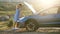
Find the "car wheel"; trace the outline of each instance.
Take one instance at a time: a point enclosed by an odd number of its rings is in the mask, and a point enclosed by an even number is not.
[[[34,31],[38,29],[38,22],[34,19],[28,19],[25,23],[26,29],[29,31]]]

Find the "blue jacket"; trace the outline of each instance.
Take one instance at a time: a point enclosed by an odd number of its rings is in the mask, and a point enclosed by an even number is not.
[[[20,10],[18,9],[16,9],[16,12],[14,16],[14,21],[17,22],[15,21],[19,20]]]

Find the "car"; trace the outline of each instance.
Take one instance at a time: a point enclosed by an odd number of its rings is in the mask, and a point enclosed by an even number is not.
[[[27,27],[25,28],[29,31],[34,31],[40,27],[60,27],[60,14],[50,14],[43,16],[39,15],[34,13],[33,15],[24,16],[24,17],[18,19],[17,22],[21,23],[19,24],[23,23],[24,27]],[[28,7],[32,10],[32,12],[34,12],[34,8],[33,10],[30,8],[32,8],[28,3],[24,2],[27,6]],[[29,7],[29,6],[30,6],[31,7]]]
[[[24,25],[27,28],[27,30],[29,30],[30,31],[30,29],[32,30],[35,30],[38,29],[39,27],[60,27],[60,14],[51,14],[52,15],[40,16],[40,15],[31,15],[31,16],[27,16],[22,19],[20,19],[18,22],[20,22],[20,25],[21,23],[25,23],[25,25]],[[31,28],[29,29],[29,28]]]

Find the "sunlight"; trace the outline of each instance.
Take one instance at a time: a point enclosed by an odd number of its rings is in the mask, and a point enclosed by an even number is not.
[[[51,8],[58,5],[59,1],[58,3],[58,0],[39,0],[40,2],[39,3],[41,7],[39,7],[43,9],[39,9],[41,10],[37,13],[41,13],[40,12],[49,8]]]
[[[30,3],[37,12],[37,14],[49,8],[57,6],[60,4],[60,0],[34,0],[36,1],[32,0],[26,0],[26,3],[27,1],[29,5]],[[52,8],[51,12],[53,10]],[[54,8],[54,10],[55,10],[55,9]]]
[[[40,0],[40,5],[41,3],[42,8],[47,8],[55,5],[57,0]]]
[[[34,9],[29,3],[25,2],[23,3],[28,6],[29,10],[30,8],[34,15],[35,13],[36,15],[36,11]]]

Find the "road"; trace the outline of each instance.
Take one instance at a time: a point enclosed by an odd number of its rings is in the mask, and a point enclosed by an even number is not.
[[[60,27],[56,28],[57,27],[41,27],[38,29],[40,32],[34,31],[36,32],[26,32],[28,31],[20,32],[16,32],[16,30],[6,31],[0,31],[0,34],[55,34],[60,34],[60,33],[59,33],[60,31]],[[50,31],[58,31],[59,30],[59,32],[54,32],[53,33]],[[48,31],[52,33],[50,33],[46,32]],[[45,33],[42,33],[43,31]],[[41,32],[41,31],[42,31],[42,32]]]
[[[0,34],[60,34],[60,33],[57,32],[53,33],[46,33],[34,32],[5,32],[1,31]]]

